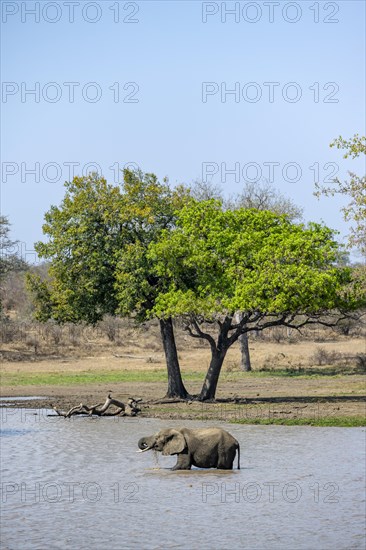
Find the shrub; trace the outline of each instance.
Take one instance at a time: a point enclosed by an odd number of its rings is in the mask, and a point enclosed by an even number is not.
[[[48,322],[44,327],[44,331],[45,337],[46,339],[51,341],[56,346],[60,344],[62,340],[63,332],[62,326],[56,324],[51,322]]]
[[[366,372],[366,353],[358,353],[360,354],[356,355],[356,360],[358,368],[363,372]]]
[[[342,361],[342,355],[338,352],[333,351],[329,351],[322,347],[318,347],[310,358],[310,363],[314,365],[320,366],[325,365],[331,365],[336,364]]]
[[[39,350],[40,343],[38,337],[35,335],[28,335],[25,342],[28,347],[33,348],[35,354],[37,355]]]
[[[107,337],[110,342],[115,342],[118,336],[119,328],[119,319],[111,315],[106,315],[103,320],[99,322],[98,326],[101,330]]]

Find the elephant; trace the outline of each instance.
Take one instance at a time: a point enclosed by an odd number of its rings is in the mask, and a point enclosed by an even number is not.
[[[237,440],[233,436],[223,429],[215,427],[194,429],[182,428],[177,429],[173,428],[164,429],[151,436],[143,437],[138,441],[139,452],[144,452],[151,450],[162,452],[163,455],[178,455],[177,463],[171,470],[190,470],[192,465],[201,468],[233,469],[233,464],[237,450],[238,452],[238,463],[237,468],[240,469],[240,446]]]

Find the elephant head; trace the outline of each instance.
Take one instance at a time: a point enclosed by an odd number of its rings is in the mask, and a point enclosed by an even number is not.
[[[150,450],[161,451],[163,455],[172,455],[182,453],[187,445],[184,435],[180,431],[173,429],[166,429],[160,431],[152,436],[141,438],[138,442],[139,452],[144,452]]]

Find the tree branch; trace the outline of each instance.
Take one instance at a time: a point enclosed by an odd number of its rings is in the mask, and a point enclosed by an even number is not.
[[[81,404],[73,407],[67,412],[59,409],[51,404],[52,409],[57,413],[57,415],[65,418],[69,418],[74,415],[103,416],[136,416],[141,410],[137,406],[141,399],[129,398],[126,406],[123,402],[122,402],[111,397],[110,393],[109,393],[104,404],[100,403],[90,407],[82,403]],[[112,404],[117,408],[114,412],[107,411]]]
[[[193,338],[197,338],[204,339],[208,341],[210,345],[212,350],[216,350],[216,343],[213,337],[209,334],[204,332],[200,329],[199,324],[196,318],[195,317],[191,317],[189,321],[185,326],[184,328]],[[197,332],[193,332],[192,327],[191,329],[190,323],[194,328],[194,329]]]

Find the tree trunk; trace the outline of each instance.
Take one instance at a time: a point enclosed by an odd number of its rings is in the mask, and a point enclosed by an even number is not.
[[[189,395],[183,383],[181,375],[177,351],[175,342],[172,319],[170,317],[166,319],[159,319],[161,333],[167,365],[168,379],[168,388],[166,397],[177,397],[185,399],[190,396]]]
[[[215,398],[216,391],[221,369],[223,363],[226,355],[227,349],[225,349],[220,351],[216,350],[212,353],[212,356],[209,368],[199,397],[200,401],[203,401]]]
[[[239,342],[241,354],[241,369],[244,371],[251,371],[251,365],[249,348],[248,339],[248,333],[246,332],[239,337]],[[239,324],[243,319],[244,317],[244,312],[240,312],[236,314]]]
[[[248,333],[246,332],[239,337],[239,341],[241,353],[241,369],[244,371],[252,371],[251,364],[249,347],[248,338]]]

